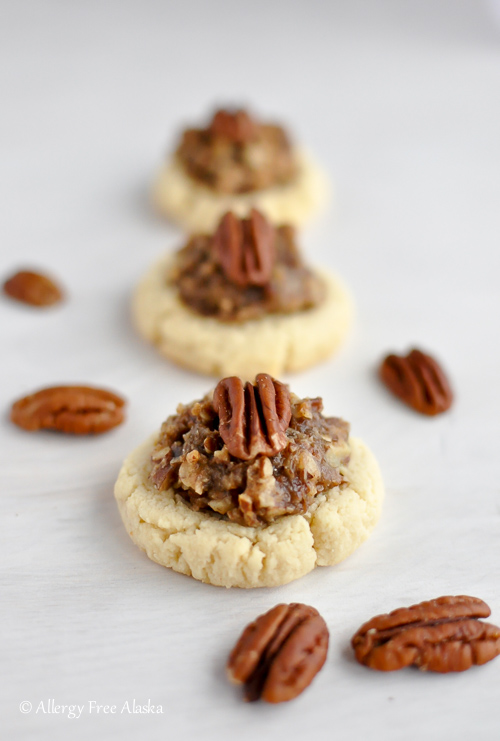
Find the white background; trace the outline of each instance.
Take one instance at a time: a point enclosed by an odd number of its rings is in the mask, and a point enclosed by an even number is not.
[[[432,675],[410,670],[382,675],[355,664],[348,641],[358,626],[372,615],[443,594],[470,593],[490,603],[493,622],[500,623],[500,522],[499,469],[500,33],[491,4],[458,1],[426,2],[228,1],[2,1],[0,30],[1,277],[27,265],[53,272],[68,290],[65,305],[42,312],[0,298],[2,363],[1,368],[2,655],[1,724],[7,739],[305,739],[499,739],[500,659],[460,675]],[[320,569],[289,586],[271,590],[226,590],[204,585],[153,564],[128,540],[111,493],[122,459],[173,411],[177,402],[192,400],[211,388],[212,380],[181,371],[160,358],[133,333],[129,316],[130,293],[139,276],[162,251],[180,246],[183,236],[153,214],[147,197],[153,175],[183,124],[203,120],[217,103],[247,102],[265,118],[282,120],[321,160],[336,184],[336,204],[301,236],[311,260],[336,268],[351,288],[357,303],[357,327],[337,359],[289,380],[297,394],[323,396],[327,413],[344,416],[377,454],[388,490],[382,518],[371,539],[341,566]],[[224,677],[226,655],[246,623],[280,601],[302,601],[317,606],[331,628],[328,662],[310,689],[296,701],[284,706],[246,705]],[[76,381],[114,388],[129,399],[127,423],[108,435],[88,440],[22,432],[8,422],[11,401],[42,386]],[[385,352],[406,350],[414,344],[435,354],[448,371],[457,395],[453,410],[437,419],[422,418],[395,401],[378,382],[374,369]],[[84,705],[80,719],[37,711],[40,702]],[[130,715],[121,708],[133,701],[163,706],[163,715]],[[90,700],[118,707],[115,715],[89,713]],[[34,704],[30,715],[18,711],[23,699]]]

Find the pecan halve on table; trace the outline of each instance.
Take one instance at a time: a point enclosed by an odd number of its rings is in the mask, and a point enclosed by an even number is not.
[[[250,701],[262,699],[270,703],[279,703],[294,699],[309,685],[325,663],[328,649],[329,635],[328,629],[323,619],[315,608],[299,603],[278,605],[266,613],[260,616],[245,629],[230,655],[227,666],[228,677],[234,684],[245,684],[245,700]]]
[[[244,384],[239,377],[228,377],[218,383],[213,396],[213,406],[219,417],[219,432],[229,452],[240,460],[249,460],[260,454],[274,456],[289,444],[285,432],[289,425],[291,416],[290,394],[287,386],[274,379],[268,374],[257,374],[255,386],[249,382]]]
[[[353,637],[351,642],[358,662],[370,668],[382,671],[393,671],[412,665],[421,669],[443,673],[465,671],[473,665],[484,664],[500,654],[500,628],[478,619],[490,616],[490,608],[482,600],[467,596],[446,596],[397,610],[387,614],[378,615],[363,625]]]
[[[42,389],[15,402],[11,410],[11,422],[28,431],[37,431],[43,429],[49,429],[75,435],[98,434],[106,432],[122,423],[124,419],[124,399],[108,390],[82,386],[61,386]]]
[[[405,403],[420,413],[432,416],[443,412],[450,408],[453,401],[453,394],[448,380],[443,370],[435,359],[419,350],[413,348],[407,356],[389,355],[383,360],[379,370],[379,376],[388,389]]]
[[[63,293],[59,286],[49,277],[37,272],[24,270],[16,273],[4,282],[3,286],[3,290],[5,294],[14,299],[23,303],[38,307],[44,307],[51,306],[59,302],[63,299]]]

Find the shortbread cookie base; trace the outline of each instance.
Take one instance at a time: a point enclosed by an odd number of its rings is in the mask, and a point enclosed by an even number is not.
[[[190,232],[210,233],[214,231],[222,215],[228,211],[232,211],[240,217],[246,216],[252,207],[259,209],[274,223],[280,225],[284,223],[300,226],[308,220],[325,206],[331,189],[326,176],[310,155],[297,151],[298,174],[291,183],[245,194],[220,194],[201,184],[187,174],[179,160],[174,157],[163,168],[158,175],[153,192],[153,202],[158,210]]]
[[[350,327],[353,313],[353,304],[347,291],[339,279],[326,271],[317,271],[328,287],[326,298],[318,307],[286,315],[268,315],[262,318],[240,323],[224,323],[214,318],[201,316],[188,308],[179,300],[177,290],[167,282],[173,256],[167,255],[147,272],[136,289],[132,310],[134,323],[141,335],[154,344],[163,355],[182,366],[198,372],[216,376],[237,375],[245,379],[253,379],[257,373],[265,372],[278,376],[286,372],[299,371],[317,363],[331,355],[341,344]]]
[[[256,528],[234,524],[215,514],[193,511],[172,489],[158,492],[149,479],[151,453],[156,435],[138,448],[125,460],[115,486],[115,495],[123,522],[131,538],[153,561],[204,582],[218,586],[249,588],[282,585],[305,575],[316,566],[334,565],[346,558],[367,539],[379,519],[384,492],[379,467],[373,455],[361,440],[350,438],[352,453],[347,471],[350,485],[342,490],[336,487],[318,496],[308,514],[284,516],[272,524]]]

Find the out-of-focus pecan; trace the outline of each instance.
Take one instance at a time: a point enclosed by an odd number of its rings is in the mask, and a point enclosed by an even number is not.
[[[474,665],[484,664],[500,653],[500,628],[478,620],[490,616],[490,608],[482,600],[467,596],[447,596],[396,610],[390,613],[377,616],[363,625],[351,639],[357,661],[371,668],[382,671],[393,671],[412,665],[421,669],[444,673],[463,671]]]
[[[245,110],[229,110],[221,109],[215,113],[209,127],[210,134],[215,137],[224,137],[238,144],[242,144],[254,140],[258,131],[258,126]]]
[[[266,285],[270,280],[276,256],[275,244],[276,234],[274,228],[258,210],[252,208],[249,219],[239,219],[231,212],[226,213],[222,218],[213,237],[214,248],[226,277],[238,286],[245,287],[251,285]]]
[[[110,391],[84,386],[62,386],[42,389],[15,402],[11,410],[11,421],[21,428],[30,431],[37,431],[41,429],[50,429],[71,434],[101,434],[122,423],[124,419],[124,399]]]
[[[40,307],[50,306],[62,300],[63,294],[60,288],[48,277],[40,273],[29,271],[19,271],[4,282],[3,288],[4,292],[9,296],[21,302]]]
[[[310,684],[325,662],[328,650],[329,634],[326,624],[315,608],[303,604],[294,603],[290,604],[280,604],[258,618],[245,629],[230,655],[227,666],[228,677],[234,684],[245,684],[245,700],[253,701],[260,698],[271,703],[279,703],[294,699]]]
[[[389,389],[406,404],[421,413],[432,416],[445,411],[452,405],[453,395],[448,381],[444,372],[434,358],[414,348],[406,357],[393,354],[387,356],[382,363],[379,370],[380,378]]]
[[[271,457],[275,455],[288,445],[288,439],[285,433],[290,422],[291,416],[290,396],[288,387],[267,374],[258,374],[255,381],[255,386],[249,382],[244,384],[239,377],[228,377],[218,383],[213,396],[213,406],[219,417],[219,432],[230,454],[242,460],[249,460],[260,454]]]

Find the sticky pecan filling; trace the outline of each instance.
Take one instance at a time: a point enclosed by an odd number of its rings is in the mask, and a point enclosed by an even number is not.
[[[221,194],[231,194],[246,193],[288,183],[296,176],[297,170],[296,160],[285,131],[280,126],[259,123],[251,119],[245,111],[218,111],[207,128],[185,130],[175,156],[189,175],[200,183]]]
[[[275,256],[269,281],[264,285],[239,285],[228,277],[213,246],[213,236],[195,234],[177,254],[174,266],[169,277],[170,282],[177,288],[180,298],[187,306],[201,315],[214,317],[225,322],[240,322],[261,318],[269,314],[288,314],[313,308],[323,301],[326,290],[323,281],[312,271],[304,265],[295,241],[294,229],[289,226],[277,227],[274,245]]]
[[[249,460],[241,460],[230,453],[219,432],[219,417],[214,408],[211,395],[189,405],[180,405],[176,414],[169,417],[164,423],[152,455],[151,479],[157,489],[162,490],[172,487],[194,510],[213,512],[233,522],[253,527],[272,522],[281,515],[304,514],[319,494],[335,486],[343,487],[346,483],[344,466],[349,462],[350,448],[348,443],[349,425],[341,419],[322,416],[322,402],[321,398],[300,399],[292,393],[290,397],[291,419],[285,433],[288,443],[277,454],[270,457],[260,454]]]

